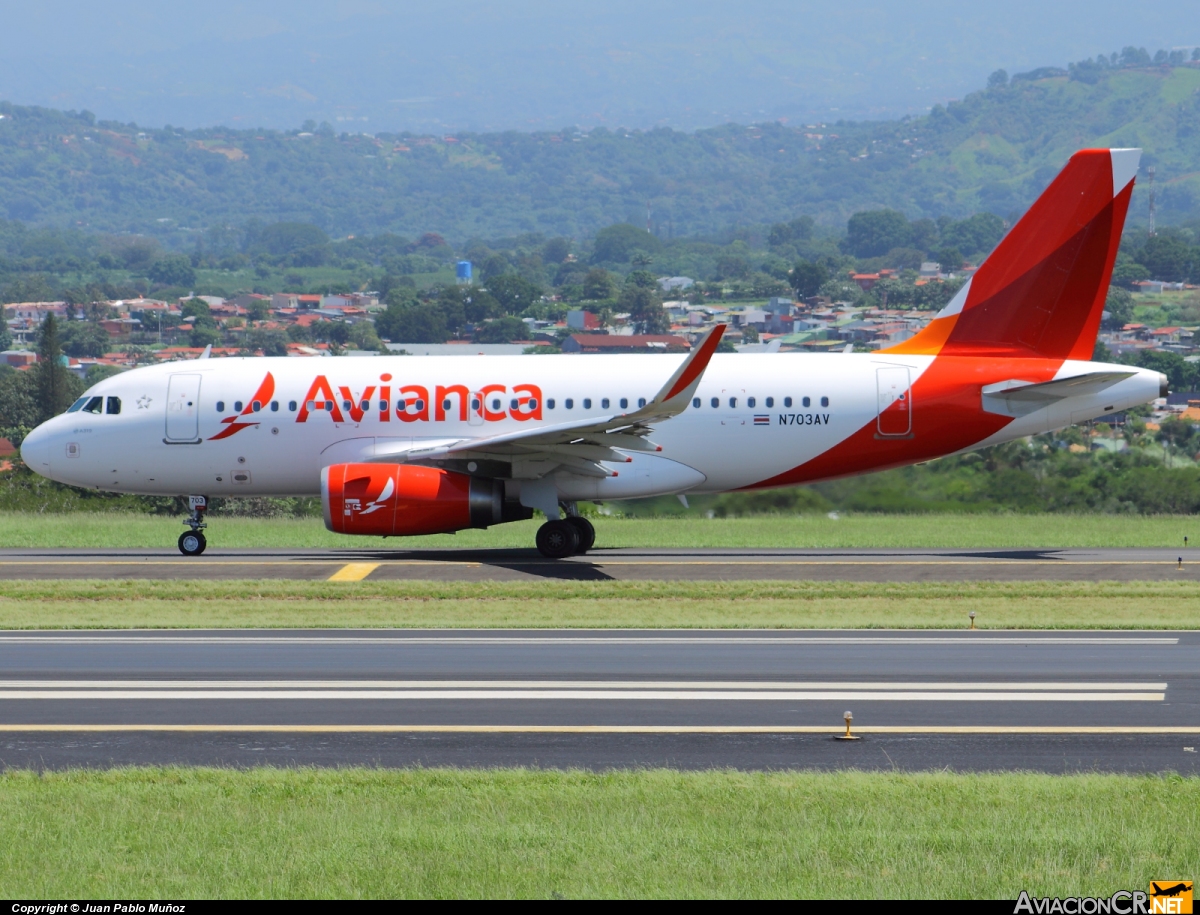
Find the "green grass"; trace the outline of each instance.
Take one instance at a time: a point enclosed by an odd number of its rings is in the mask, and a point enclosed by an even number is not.
[[[1150,880],[1190,878],[1200,869],[1200,778],[1163,777],[928,774],[678,772],[657,770],[600,774],[544,771],[131,769],[102,772],[0,774],[0,884],[12,898],[409,897],[665,897],[1016,898],[1022,888],[1037,896],[1109,895],[1122,888],[1144,891]]]
[[[497,627],[502,628],[964,628],[973,610],[978,628],[1200,629],[1200,584],[1185,582],[856,583],[852,582],[553,582],[460,582],[392,581],[345,583],[256,580],[252,581],[188,582],[184,598],[176,581],[5,581],[0,599],[0,629],[117,628]]]
[[[750,547],[878,548],[1114,547],[1180,547],[1186,534],[1194,545],[1200,541],[1200,519],[1191,516],[1084,515],[1049,514],[945,515],[901,515],[859,514],[832,519],[824,515],[763,516],[742,518],[708,519],[694,517],[638,519],[596,517],[599,547]],[[213,548],[285,547],[294,548],[317,547],[419,549],[532,547],[538,521],[522,522],[440,536],[399,538],[349,537],[328,532],[320,519],[254,519],[212,516],[207,534]],[[171,547],[183,529],[179,518],[117,513],[38,514],[0,513],[0,547],[63,548],[125,547],[134,548]]]

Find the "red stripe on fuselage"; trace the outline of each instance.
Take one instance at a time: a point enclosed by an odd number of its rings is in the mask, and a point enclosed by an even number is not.
[[[876,418],[829,450],[786,472],[743,488],[754,489],[800,484],[898,467],[960,451],[995,434],[1013,420],[1009,417],[982,411],[981,388],[986,385],[1011,379],[1039,382],[1052,380],[1062,365],[1062,360],[953,357],[938,357],[911,387],[912,433],[905,437],[879,436]]]

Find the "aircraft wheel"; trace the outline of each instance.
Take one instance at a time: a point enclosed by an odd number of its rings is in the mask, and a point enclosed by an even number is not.
[[[578,516],[569,516],[565,520],[575,528],[578,535],[578,543],[577,554],[584,554],[594,546],[596,533],[594,527],[586,518]]]
[[[206,547],[206,539],[202,533],[198,531],[187,531],[180,535],[178,542],[178,547],[181,553],[186,556],[197,556],[203,553]]]
[[[542,525],[539,529],[536,536],[536,546],[543,556],[553,559],[565,558],[572,555],[578,551],[579,543],[579,537],[576,527],[567,520],[551,520]]]

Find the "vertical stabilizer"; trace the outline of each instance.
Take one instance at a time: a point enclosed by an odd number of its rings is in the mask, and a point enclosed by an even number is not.
[[[885,352],[1087,360],[1091,358],[1141,153],[1138,149],[1079,150],[960,291],[921,333]]]

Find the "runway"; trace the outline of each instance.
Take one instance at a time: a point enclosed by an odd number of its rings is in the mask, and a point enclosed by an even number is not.
[[[1184,551],[1165,549],[1015,549],[933,550],[865,549],[601,549],[565,560],[546,560],[534,550],[480,550],[228,549],[212,548],[200,557],[183,557],[173,548],[151,550],[0,549],[0,579],[219,579],[508,581],[557,580],[832,580],[889,582],[926,581],[1121,580],[1200,581],[1200,562]]]
[[[27,767],[103,766],[120,764],[575,766],[589,768],[665,765],[684,767],[917,769],[1200,772],[1200,677],[1195,662],[1200,633],[1184,632],[544,631],[221,631],[2,632],[0,641],[0,765]],[[859,741],[837,741],[848,709]]]

